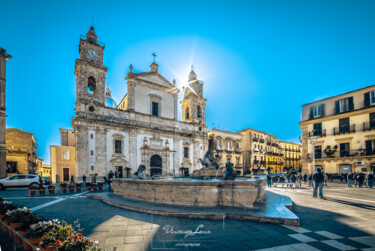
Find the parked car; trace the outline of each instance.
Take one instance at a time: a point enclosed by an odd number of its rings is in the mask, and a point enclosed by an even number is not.
[[[42,177],[43,185],[47,185],[51,184],[50,179],[47,177]]]
[[[0,190],[5,190],[6,188],[19,187],[26,187],[39,186],[39,176],[34,174],[20,174],[9,177],[0,179]]]

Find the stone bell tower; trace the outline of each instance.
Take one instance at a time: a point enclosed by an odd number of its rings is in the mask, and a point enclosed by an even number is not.
[[[202,132],[206,132],[206,100],[203,96],[203,82],[198,80],[196,75],[193,69],[190,70],[188,84],[184,87],[184,91],[183,98],[181,102],[182,114],[182,121],[184,122],[191,123],[196,125],[196,129]]]
[[[104,44],[98,41],[93,27],[91,27],[85,36],[87,37],[81,36],[79,47],[80,58],[76,60],[75,64],[76,86],[76,112],[85,111],[93,112],[100,106],[105,106],[105,86],[107,67],[103,66],[103,60]]]
[[[6,152],[7,154],[6,145],[6,112],[5,114],[6,108],[5,98],[6,90],[6,60],[10,59],[12,56],[8,55],[4,49],[0,48],[0,177],[6,177],[6,169],[7,171],[6,162]]]

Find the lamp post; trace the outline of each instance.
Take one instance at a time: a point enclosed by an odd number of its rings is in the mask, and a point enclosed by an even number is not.
[[[315,145],[318,137],[316,136],[312,136],[309,138],[311,145],[312,143],[313,151],[313,161],[312,166],[313,164],[313,170],[312,170],[314,174],[316,172],[315,167]]]

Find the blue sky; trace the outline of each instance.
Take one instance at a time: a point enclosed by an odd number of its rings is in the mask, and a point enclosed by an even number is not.
[[[171,81],[175,78],[180,86],[192,63],[199,78],[205,82],[204,90],[207,101],[207,124],[210,129],[214,125],[224,130],[236,131],[249,127],[268,132],[277,136],[282,140],[297,141],[300,134],[299,122],[301,115],[301,105],[313,101],[373,84],[375,77],[375,1],[302,1],[270,1],[264,0],[250,1],[66,1],[0,1],[2,20],[0,39],[0,46],[14,57],[7,63],[7,127],[14,127],[34,133],[38,143],[38,154],[49,163],[49,144],[60,144],[59,128],[71,128],[71,119],[74,115],[75,89],[74,62],[78,57],[79,36],[88,32],[93,18],[98,39],[106,44],[103,64],[109,68],[107,78],[115,100],[120,101],[126,93],[125,77],[131,63],[136,71],[148,71],[152,60],[151,53],[155,51],[158,56],[159,72]]]

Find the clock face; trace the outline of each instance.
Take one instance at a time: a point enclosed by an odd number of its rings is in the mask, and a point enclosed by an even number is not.
[[[87,51],[88,55],[92,58],[96,58],[97,57],[97,53],[93,50],[91,50],[91,49]]]

